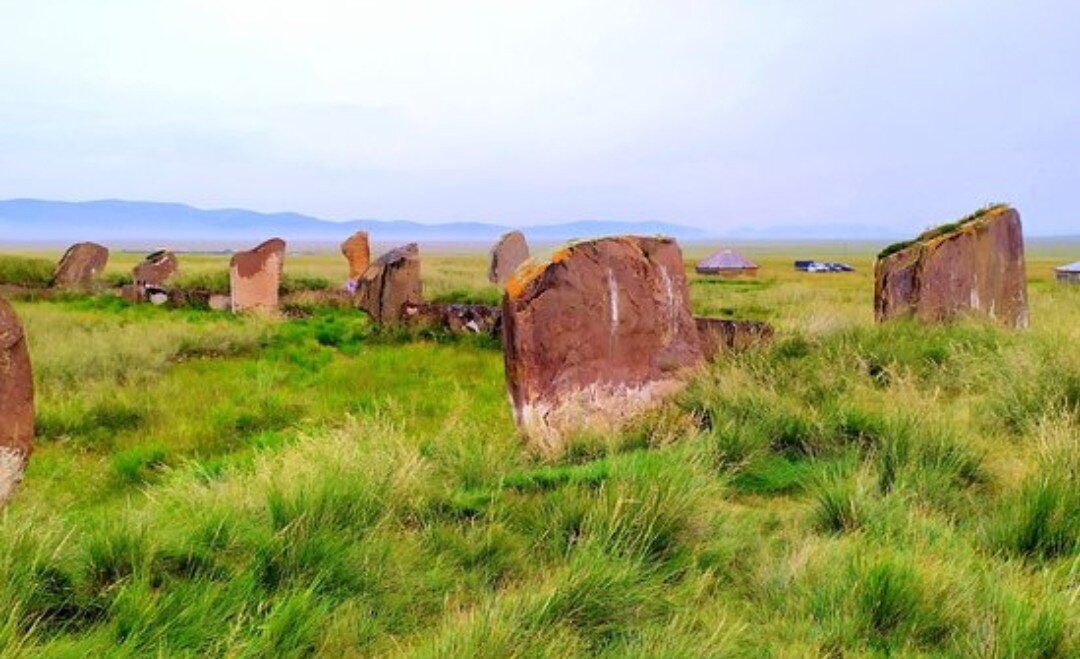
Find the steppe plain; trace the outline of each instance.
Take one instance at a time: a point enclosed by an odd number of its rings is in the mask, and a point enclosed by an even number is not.
[[[762,266],[757,278],[723,279],[697,276],[691,264],[712,246],[684,246],[695,314],[769,321],[778,331],[772,346],[715,361],[677,400],[617,436],[582,436],[557,458],[541,458],[525,449],[511,421],[497,340],[376,331],[358,310],[299,303],[284,320],[129,304],[112,295],[14,296],[29,339],[37,391],[37,444],[22,487],[0,518],[0,650],[4,656],[572,656],[711,657],[898,656],[1071,657],[1080,652],[1080,289],[1054,283],[1052,267],[1074,259],[1076,245],[1028,244],[1031,330],[1016,333],[973,322],[942,327],[872,322],[873,259],[879,244],[736,245]],[[498,303],[483,250],[422,249],[425,292],[432,300]],[[287,287],[315,289],[342,285],[347,267],[339,253],[307,251],[286,258]],[[181,279],[210,287],[227,287],[227,255],[181,254]],[[9,249],[0,260],[0,278],[25,276],[60,252],[26,249],[18,261]],[[794,258],[846,261],[856,273],[808,274],[792,270]],[[119,283],[144,253],[113,252],[107,276]]]

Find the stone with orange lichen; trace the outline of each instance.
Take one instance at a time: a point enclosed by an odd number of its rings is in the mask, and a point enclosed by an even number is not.
[[[925,233],[913,242],[884,251],[875,265],[875,317],[880,322],[893,318],[909,316],[927,322],[946,322],[963,317],[986,317],[1007,327],[1022,328],[1029,326],[1023,238],[1020,216],[1015,210],[1006,206],[993,206],[959,223]]]
[[[615,428],[634,415],[657,404],[680,387],[688,370],[704,362],[691,309],[681,252],[673,239],[630,236],[583,241],[559,248],[546,258],[538,257],[522,265],[507,284],[503,304],[503,339],[507,382],[515,420],[533,447],[546,454],[558,452],[570,434],[583,430]]]
[[[369,234],[365,231],[358,231],[341,243],[341,250],[348,262],[349,268],[348,280],[357,281],[370,265],[370,253]]]

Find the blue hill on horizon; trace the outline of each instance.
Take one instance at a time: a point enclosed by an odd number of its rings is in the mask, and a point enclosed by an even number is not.
[[[296,243],[339,243],[358,229],[368,231],[375,242],[492,242],[508,230],[519,229],[533,242],[558,242],[570,239],[622,234],[667,235],[686,242],[745,241],[890,241],[913,235],[913,231],[877,225],[837,224],[769,226],[711,230],[665,222],[636,222],[590,220],[520,227],[482,222],[458,222],[427,224],[404,220],[361,219],[348,221],[331,221],[293,212],[267,213],[235,208],[203,209],[180,203],[114,200],[69,202],[34,199],[0,200],[0,243],[69,243],[86,240],[126,245],[195,244],[241,245],[277,236]]]
[[[23,242],[73,242],[83,240],[136,242],[155,241],[189,241],[200,242],[261,240],[274,235],[296,242],[339,242],[357,230],[369,231],[375,240],[462,242],[494,240],[507,231],[519,228],[533,241],[550,241],[622,233],[662,234],[685,240],[709,238],[709,232],[696,228],[661,222],[583,221],[559,224],[518,227],[477,222],[459,222],[428,224],[409,221],[365,219],[337,222],[293,212],[265,213],[241,209],[199,209],[185,204],[113,200],[62,202],[31,199],[0,200],[0,241]]]

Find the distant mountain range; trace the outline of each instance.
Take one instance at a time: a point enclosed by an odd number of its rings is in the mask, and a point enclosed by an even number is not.
[[[631,233],[668,235],[683,240],[707,239],[709,232],[696,228],[660,222],[582,221],[562,224],[514,227],[474,222],[427,224],[405,221],[359,220],[335,222],[295,213],[263,213],[240,209],[202,210],[184,204],[111,200],[80,202],[62,202],[26,199],[0,201],[0,242],[71,242],[83,240],[118,243],[229,243],[259,241],[274,236],[301,243],[339,242],[357,230],[367,230],[375,241],[462,242],[492,241],[513,228],[521,228],[531,241],[544,242],[605,235]]]
[[[0,200],[0,243],[69,243],[88,239],[116,246],[196,246],[241,247],[276,235],[292,243],[338,243],[356,230],[367,230],[375,242],[491,242],[512,228],[520,228],[532,242],[557,242],[570,239],[619,234],[668,235],[685,242],[726,240],[863,241],[890,241],[910,235],[911,231],[879,226],[836,224],[805,226],[779,226],[710,230],[662,222],[581,221],[558,224],[517,227],[471,222],[436,224],[369,219],[335,222],[296,213],[263,213],[240,209],[201,210],[184,204],[113,200],[66,202],[29,199]]]

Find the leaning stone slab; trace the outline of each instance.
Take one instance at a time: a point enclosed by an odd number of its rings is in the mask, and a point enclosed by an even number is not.
[[[62,257],[56,269],[53,279],[53,285],[59,288],[89,288],[93,286],[107,265],[109,256],[109,250],[103,246],[92,242],[82,242],[71,246]]]
[[[771,343],[774,335],[774,328],[767,323],[755,321],[744,321],[696,317],[695,321],[702,351],[706,359],[711,360],[720,354],[741,352],[759,346]]]
[[[1020,216],[1015,209],[1000,205],[982,210],[956,223],[927,232],[912,241],[891,246],[879,255],[875,268],[875,318],[880,322],[899,317],[913,317],[924,322],[941,323],[968,316],[985,317],[1010,328],[1026,328],[1029,323],[1023,237]]]
[[[135,294],[141,299],[148,299],[157,296],[159,300],[162,294],[168,299],[166,285],[177,273],[179,269],[178,259],[173,252],[166,250],[160,250],[150,254],[133,268],[133,277]]]
[[[364,231],[357,231],[341,244],[341,250],[349,265],[349,273],[348,278],[351,283],[358,280],[370,265],[370,253],[369,234]]]
[[[402,313],[405,303],[419,303],[423,301],[420,273],[419,249],[417,243],[410,243],[380,256],[361,276],[357,283],[356,300],[358,306],[369,314],[379,326],[392,326],[401,323],[403,319]]]
[[[285,242],[278,238],[273,238],[246,252],[239,252],[233,255],[230,264],[231,305],[233,312],[252,311],[272,312],[277,311],[280,282],[283,270],[286,246]]]
[[[31,452],[34,429],[33,381],[28,350],[22,325],[11,306],[4,300],[0,298],[0,508],[4,505],[14,492],[20,481]]]
[[[523,262],[529,258],[529,249],[524,235],[519,231],[514,231],[504,234],[493,247],[490,256],[489,281],[503,286],[514,274],[516,270]]]
[[[681,251],[673,239],[627,236],[583,241],[563,247],[548,257],[527,261],[507,283],[503,303],[503,340],[506,378],[515,421],[534,448],[549,454],[560,451],[569,435],[580,430],[613,430],[637,413],[655,405],[681,387],[687,370],[704,362],[691,310]]]

